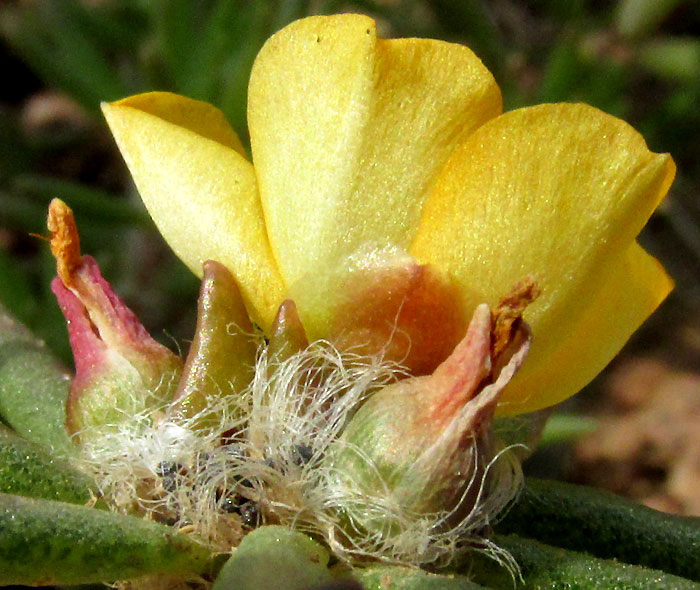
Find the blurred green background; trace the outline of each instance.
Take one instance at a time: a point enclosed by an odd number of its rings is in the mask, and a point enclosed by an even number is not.
[[[503,91],[506,109],[552,101],[584,101],[626,120],[643,133],[653,151],[672,153],[680,171],[671,193],[640,237],[646,248],[659,257],[677,282],[676,291],[632,341],[624,355],[653,355],[681,371],[700,368],[700,156],[700,4],[695,0],[622,0],[618,2],[574,0],[511,1],[507,0],[359,0],[354,2],[281,0],[28,0],[0,3],[0,62],[4,81],[0,93],[0,302],[44,339],[69,368],[71,363],[64,322],[48,286],[56,271],[47,244],[34,234],[44,235],[48,200],[60,196],[75,210],[85,252],[96,256],[105,275],[157,339],[184,349],[193,332],[197,281],[167,249],[144,210],[99,111],[99,103],[148,90],[169,90],[212,103],[223,110],[236,130],[245,139],[246,86],[253,59],[266,38],[292,20],[311,14],[356,11],[376,17],[382,37],[422,36],[467,43],[493,72]],[[563,440],[590,427],[588,421],[564,419],[555,435]],[[599,379],[568,408],[576,414],[586,410],[601,387]]]

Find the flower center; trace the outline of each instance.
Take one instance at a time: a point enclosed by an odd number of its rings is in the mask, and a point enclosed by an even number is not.
[[[387,360],[399,362],[416,375],[430,374],[452,351],[464,334],[469,319],[457,290],[432,267],[411,261],[394,267],[365,268],[350,274],[346,280],[345,292],[353,295],[338,307],[329,338],[341,350],[351,348],[363,355],[382,354]]]

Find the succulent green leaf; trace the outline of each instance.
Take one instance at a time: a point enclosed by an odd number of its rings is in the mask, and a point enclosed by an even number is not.
[[[193,576],[210,573],[215,564],[208,550],[170,527],[140,519],[62,502],[24,498],[19,496],[0,494],[0,585],[70,585],[121,580],[152,574],[168,574],[174,576]]]
[[[528,478],[520,498],[496,527],[496,532],[513,533],[569,549],[588,552],[600,558],[612,559],[660,570],[700,582],[700,518],[669,515],[637,504],[601,490],[559,482]]]
[[[68,395],[69,381],[67,374],[57,363],[41,341],[34,338],[25,327],[11,317],[0,306],[0,417],[19,434],[25,438],[48,445],[58,454],[65,454],[71,450],[72,445],[65,429],[66,401]]]
[[[50,454],[44,446],[22,438],[13,433],[5,427],[0,427],[0,493],[61,501],[76,504],[86,504],[92,500],[91,492],[95,487],[93,482],[84,474],[72,467],[68,461]]]
[[[280,526],[264,526],[247,535],[233,555],[223,567],[212,590],[278,590],[281,586],[286,590],[305,590],[331,580],[332,576],[327,567],[329,556],[327,552],[322,546],[303,534]]]
[[[366,590],[481,590],[485,588],[469,580],[466,576],[458,575],[439,575],[428,573],[419,569],[395,566],[376,566],[370,568],[354,570],[353,574],[355,578],[363,584]]]
[[[509,571],[491,559],[475,553],[469,570],[475,582],[497,589],[540,590],[700,590],[700,584],[680,577],[655,570],[610,560],[594,558],[589,555],[546,545],[530,539],[524,539],[515,535],[497,536],[493,539],[497,545],[511,554],[520,567],[522,578],[521,583],[516,582]]]

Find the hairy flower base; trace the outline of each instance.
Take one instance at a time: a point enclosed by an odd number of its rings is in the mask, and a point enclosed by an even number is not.
[[[323,537],[336,555],[348,561],[375,559],[405,564],[446,563],[465,550],[483,550],[508,566],[514,566],[508,555],[483,537],[484,530],[515,496],[522,481],[519,463],[509,448],[499,451],[476,470],[464,494],[473,504],[457,524],[450,520],[451,511],[415,514],[403,507],[387,484],[385,493],[367,499],[360,486],[334,476],[332,461],[324,460],[360,404],[375,391],[407,375],[399,365],[340,351],[324,341],[318,341],[281,362],[269,357],[267,349],[261,345],[252,384],[238,396],[211,398],[206,414],[219,416],[216,423],[202,430],[197,415],[182,419],[168,407],[137,415],[128,422],[104,426],[82,438],[80,466],[95,478],[106,500],[119,512],[134,513],[175,525],[218,551],[229,552],[251,528],[261,524],[282,524]],[[359,510],[376,511],[388,525],[380,534],[356,528],[347,516]],[[478,447],[467,450],[477,462],[482,459]],[[367,470],[375,469],[368,458]]]

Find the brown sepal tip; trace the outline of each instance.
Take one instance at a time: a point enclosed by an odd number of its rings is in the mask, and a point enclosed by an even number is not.
[[[508,349],[515,338],[522,324],[522,315],[524,311],[540,294],[540,290],[533,277],[529,276],[515,284],[508,293],[500,301],[492,313],[492,358],[497,359]]]

